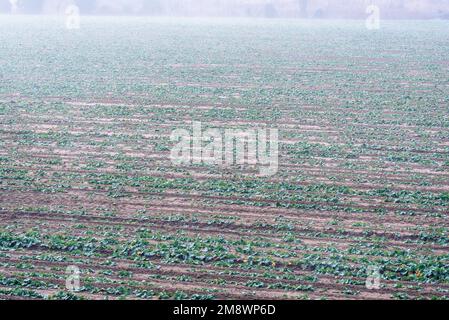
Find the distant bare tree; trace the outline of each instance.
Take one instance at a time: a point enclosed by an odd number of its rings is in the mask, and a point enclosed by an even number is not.
[[[19,6],[21,13],[30,14],[40,14],[42,11],[44,0],[19,0]]]
[[[264,11],[264,16],[268,18],[274,18],[278,16],[278,12],[277,12],[276,8],[273,3],[269,3],[265,5]]]
[[[95,1],[91,0],[76,0],[75,3],[79,8],[81,14],[90,14],[94,13],[94,10],[96,5]]]
[[[144,0],[143,9],[143,10],[142,14],[157,15],[163,14],[165,13],[162,5],[161,0]]]
[[[10,4],[9,0],[0,0],[0,13],[9,13],[11,10],[11,2]]]
[[[299,7],[300,13],[300,17],[304,17],[304,18],[308,16],[308,11],[307,13],[308,7],[308,0],[298,0]]]

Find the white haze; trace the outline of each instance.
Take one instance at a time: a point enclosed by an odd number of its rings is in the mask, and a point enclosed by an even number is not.
[[[333,18],[361,19],[367,16],[366,9],[369,5],[377,5],[383,17],[387,19],[432,19],[436,18],[449,19],[449,0],[0,0],[0,12],[10,14],[63,14],[68,5],[75,4],[80,8],[81,14],[92,15],[147,15],[170,16],[232,16],[278,18]]]

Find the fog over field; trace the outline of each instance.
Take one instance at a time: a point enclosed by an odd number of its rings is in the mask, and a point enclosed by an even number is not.
[[[220,300],[292,300],[449,300],[449,37],[447,20],[414,20],[382,21],[378,30],[363,20],[237,19],[82,16],[76,29],[76,16],[1,16],[0,24],[0,299],[73,300],[172,300]]]
[[[330,1],[322,0],[192,0],[50,0],[0,0],[0,13],[27,14],[54,14],[63,13],[68,5],[74,4],[78,6],[82,14],[146,15],[179,16],[236,16],[273,18],[277,17],[296,18],[350,18],[360,19],[366,17],[366,8],[370,5],[376,5],[380,8],[382,16],[387,19],[449,19],[449,0],[336,0]]]

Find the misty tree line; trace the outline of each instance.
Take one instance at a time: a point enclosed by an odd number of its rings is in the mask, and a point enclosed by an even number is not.
[[[139,3],[139,14],[168,14],[188,12],[193,5],[193,1],[159,0],[141,0]],[[20,13],[27,14],[37,14],[42,13],[47,0],[17,0]],[[72,0],[80,9],[81,14],[109,13],[107,7],[98,8],[96,0]],[[249,10],[242,12],[246,15],[263,15],[267,17],[274,17],[278,16],[277,6],[272,2],[268,1],[262,1],[257,12],[249,12]],[[241,8],[234,8],[225,1],[216,1],[214,2],[210,0],[206,2],[208,6],[217,6],[223,9],[224,14],[228,8],[228,13],[232,15],[236,10]],[[298,11],[305,16],[308,0],[292,0],[292,2],[297,4]],[[10,12],[11,8],[10,0],[0,0],[0,12]],[[134,2],[130,1],[130,5],[122,5],[120,12],[123,14],[130,13],[137,13],[133,9]],[[63,9],[58,7],[57,0],[50,3],[55,6],[54,10]],[[196,6],[201,9],[201,1],[196,1]],[[61,6],[68,3],[67,1],[59,1]],[[240,6],[244,8],[244,4]]]
[[[45,0],[17,0],[18,7],[20,8],[20,13],[29,14],[38,14],[43,12],[44,6],[47,1]],[[97,5],[95,0],[75,0],[70,2],[77,5],[80,9],[81,13],[88,14],[96,13],[95,12]],[[146,8],[148,12],[150,12],[157,8],[161,1],[159,0],[143,0],[145,10]],[[10,0],[0,0],[0,11],[5,12],[10,11],[11,7]],[[66,1],[60,1],[62,5]]]
[[[275,0],[241,1],[235,0],[112,0],[16,0],[18,7],[18,12],[25,14],[38,14],[46,11],[63,13],[67,4],[74,3],[79,7],[81,14],[113,14],[170,15],[191,15],[201,14],[210,15],[248,16],[283,17],[288,11],[288,16],[319,18],[332,17],[335,13],[339,17],[365,17],[366,0],[344,0],[331,2],[320,0],[291,0],[287,1]],[[390,12],[393,17],[413,17],[407,10],[405,4],[413,0],[377,0],[386,13]],[[426,17],[432,17],[449,18],[449,0],[418,0],[427,5],[427,9],[421,10],[428,10]],[[11,12],[11,0],[0,0],[0,12]]]

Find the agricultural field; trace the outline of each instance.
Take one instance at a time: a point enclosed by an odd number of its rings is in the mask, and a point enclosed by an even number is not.
[[[0,16],[0,299],[449,299],[449,21],[383,21],[381,30],[367,31],[363,21],[231,20],[83,17],[80,30],[67,30],[58,18]],[[279,130],[279,161],[277,174],[263,177],[255,166],[236,165],[225,168],[207,164],[174,165],[169,156],[174,144],[169,137],[175,129],[191,130],[193,122],[201,122],[205,128],[271,128]],[[73,268],[79,268],[80,290],[67,290],[67,280]],[[377,270],[379,283],[375,288],[368,286],[371,270]]]

